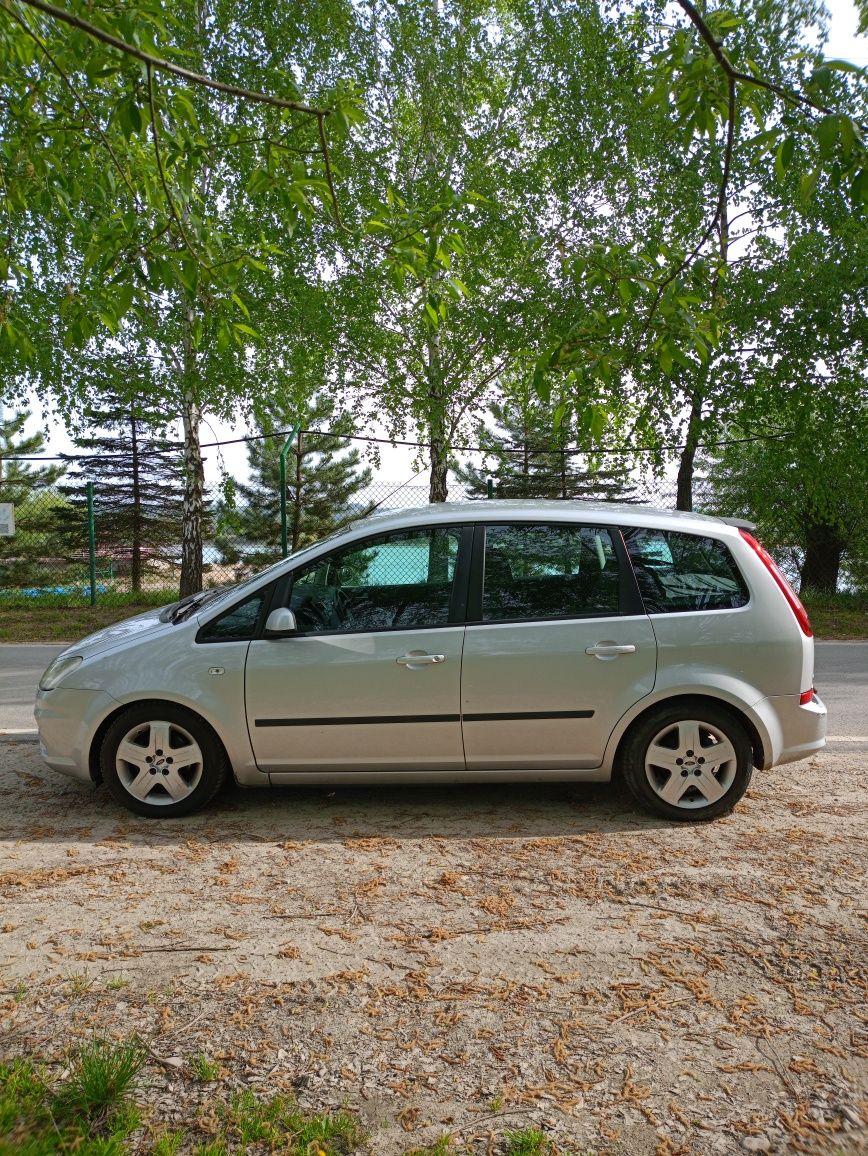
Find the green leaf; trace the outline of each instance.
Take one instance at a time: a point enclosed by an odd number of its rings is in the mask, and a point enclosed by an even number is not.
[[[184,91],[178,91],[172,96],[171,103],[174,113],[181,119],[187,122],[192,128],[197,129],[199,124],[194,106],[189,94]]]
[[[840,114],[838,118],[841,147],[843,155],[847,160],[851,156],[857,144],[858,136],[856,127],[850,117]]]
[[[856,206],[863,204],[868,206],[868,166],[857,172],[851,181],[850,189],[852,202]]]
[[[828,92],[832,81],[832,74],[830,69],[827,65],[823,64],[814,70],[809,84],[818,90],[823,93]]]
[[[232,322],[232,327],[235,332],[248,335],[254,338],[258,339],[260,335],[256,330],[246,323],[240,322]]]
[[[249,308],[241,297],[237,293],[233,292],[230,298],[233,302],[249,320],[250,316]]]
[[[775,143],[780,138],[780,129],[776,128],[764,131],[751,138],[745,142],[746,146],[751,146],[763,149]]]
[[[115,308],[116,316],[119,318],[128,312],[133,302],[135,291],[132,284],[127,283],[115,287],[114,291],[115,297]]]
[[[817,188],[820,173],[820,169],[815,169],[803,175],[800,180],[800,194],[804,202],[810,201],[813,197]]]
[[[795,139],[791,136],[787,136],[781,143],[777,150],[775,162],[775,170],[778,177],[781,178],[792,163],[795,149]]]
[[[822,119],[817,126],[816,133],[821,158],[828,160],[834,153],[839,133],[838,114],[829,114]]]
[[[252,195],[256,195],[265,190],[272,188],[274,180],[270,173],[266,170],[261,168],[255,168],[248,179],[246,187],[248,192]]]
[[[832,70],[858,74],[860,75],[868,73],[868,69],[843,59],[824,60],[824,68]]]
[[[142,128],[142,112],[135,98],[127,97],[116,106],[115,114],[122,131],[128,140],[135,134],[140,133]]]

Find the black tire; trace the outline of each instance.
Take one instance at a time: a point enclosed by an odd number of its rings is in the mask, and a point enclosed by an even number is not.
[[[226,780],[229,768],[225,753],[213,730],[196,715],[174,704],[149,700],[129,708],[114,720],[105,733],[100,750],[100,767],[104,783],[112,796],[129,810],[149,818],[175,818],[201,810],[212,800]],[[133,760],[122,759],[124,749],[133,755]],[[168,746],[159,745],[167,735]]]
[[[730,812],[742,797],[750,784],[753,767],[752,747],[744,727],[726,708],[704,702],[684,702],[655,710],[640,721],[629,734],[620,756],[619,769],[632,796],[646,812],[676,821],[703,821],[715,819]],[[676,804],[663,797],[680,794]],[[714,761],[720,751],[731,756]],[[698,735],[699,747],[693,750]]]

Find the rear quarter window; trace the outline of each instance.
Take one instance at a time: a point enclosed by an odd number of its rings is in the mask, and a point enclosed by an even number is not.
[[[624,538],[646,609],[650,613],[736,609],[749,601],[748,589],[731,553],[724,542],[710,537],[657,529],[633,528],[624,530]]]

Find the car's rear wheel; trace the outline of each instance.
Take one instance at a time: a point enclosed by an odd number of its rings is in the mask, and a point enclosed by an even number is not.
[[[652,813],[676,820],[698,820],[713,819],[731,811],[747,790],[752,774],[752,747],[743,725],[724,708],[703,703],[659,709],[645,717],[630,735],[623,752],[621,766],[625,783],[641,806]]]
[[[106,731],[100,751],[100,767],[105,785],[115,799],[131,810],[146,817],[169,818],[188,814],[204,807],[215,795],[226,778],[227,762],[221,745],[209,727],[193,714],[173,704],[154,701],[131,707],[115,719]]]

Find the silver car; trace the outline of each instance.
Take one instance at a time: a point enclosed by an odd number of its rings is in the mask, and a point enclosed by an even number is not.
[[[64,651],[44,672],[36,706],[42,756],[52,768],[86,782],[103,782],[117,800],[142,816],[175,817],[206,806],[230,775],[241,785],[494,781],[606,781],[620,775],[642,808],[671,819],[709,819],[728,813],[746,791],[754,767],[762,769],[807,757],[825,745],[826,710],[813,689],[813,640],[805,609],[744,522],[609,503],[487,501],[439,505],[372,516],[230,589],[202,593],[103,630]]]

